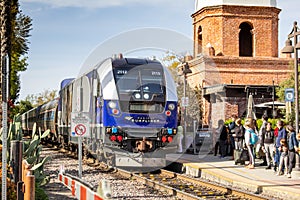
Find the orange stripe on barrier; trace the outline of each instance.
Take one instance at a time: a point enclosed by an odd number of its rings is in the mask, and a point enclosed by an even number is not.
[[[64,177],[64,182],[67,187],[69,182],[69,181],[67,177]]]
[[[94,200],[104,200],[102,198],[95,194],[94,195]]]
[[[72,195],[75,196],[75,180],[72,180],[71,191],[72,191]]]
[[[86,190],[85,186],[80,186],[80,200],[87,200],[87,188]]]
[[[59,181],[62,182],[62,176],[63,175],[59,174]]]

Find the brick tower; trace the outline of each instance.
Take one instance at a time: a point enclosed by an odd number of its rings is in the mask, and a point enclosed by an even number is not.
[[[289,63],[290,59],[278,57],[278,16],[281,10],[276,7],[276,0],[196,0],[195,7],[195,12],[192,16],[193,20],[194,38],[194,59],[188,61],[193,73],[188,76],[188,82],[194,86],[200,86],[203,90],[204,102],[204,123],[216,126],[218,119],[226,120],[233,114],[240,116],[245,115],[249,93],[253,95],[255,104],[273,100],[274,87],[278,85],[281,81],[289,77],[291,71]]]

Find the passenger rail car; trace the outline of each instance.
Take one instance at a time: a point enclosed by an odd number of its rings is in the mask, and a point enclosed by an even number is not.
[[[177,93],[175,84],[171,75],[166,68],[162,66],[160,62],[153,60],[130,58],[108,58],[97,65],[93,69],[81,76],[75,79],[68,79],[63,81],[59,95],[57,111],[57,125],[58,135],[57,139],[60,144],[67,145],[76,146],[78,142],[78,137],[73,137],[71,133],[71,112],[82,112],[89,113],[90,121],[90,134],[83,137],[84,148],[102,162],[103,161],[112,166],[123,167],[132,167],[147,168],[164,167],[166,164],[166,153],[175,153],[177,144],[173,142],[177,132]]]
[[[45,131],[48,129],[50,130],[50,135],[49,137],[51,138],[52,142],[56,142],[58,137],[57,128],[57,115],[58,99],[55,99],[51,101],[42,105],[39,110],[37,122],[37,125],[43,133]]]
[[[24,136],[28,136],[31,135],[34,123],[37,123],[38,119],[39,112],[40,108],[40,106],[36,106],[38,107],[33,108],[25,113],[22,114],[21,117],[22,130],[24,134]]]

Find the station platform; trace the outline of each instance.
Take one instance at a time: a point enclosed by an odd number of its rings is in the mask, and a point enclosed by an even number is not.
[[[266,166],[259,166],[259,164],[263,162],[260,160],[256,160],[255,169],[249,169],[244,166],[246,165],[235,165],[231,157],[220,158],[211,154],[203,154],[205,155],[197,154],[167,154],[167,160],[177,164],[177,166],[182,166],[183,172],[194,177],[200,177],[209,181],[213,181],[231,188],[243,189],[256,194],[261,194],[268,197],[271,199],[279,199],[300,200],[300,172],[292,171],[292,178],[287,178],[285,175],[277,176],[273,169],[265,170]]]

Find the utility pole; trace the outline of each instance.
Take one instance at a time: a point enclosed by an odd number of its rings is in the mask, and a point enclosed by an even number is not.
[[[10,4],[10,0],[0,0],[1,14],[1,51],[1,57],[0,55],[1,63],[2,83],[1,86],[2,92],[1,96],[2,100],[2,131],[3,129],[2,136],[2,200],[6,200],[7,198],[7,156],[6,154],[7,150],[7,135],[8,129],[7,125],[8,119],[7,115],[8,107],[7,103],[8,101],[8,90],[7,83],[8,83],[7,79],[9,68],[10,48],[11,43],[10,38],[11,25],[10,12],[11,11]]]

